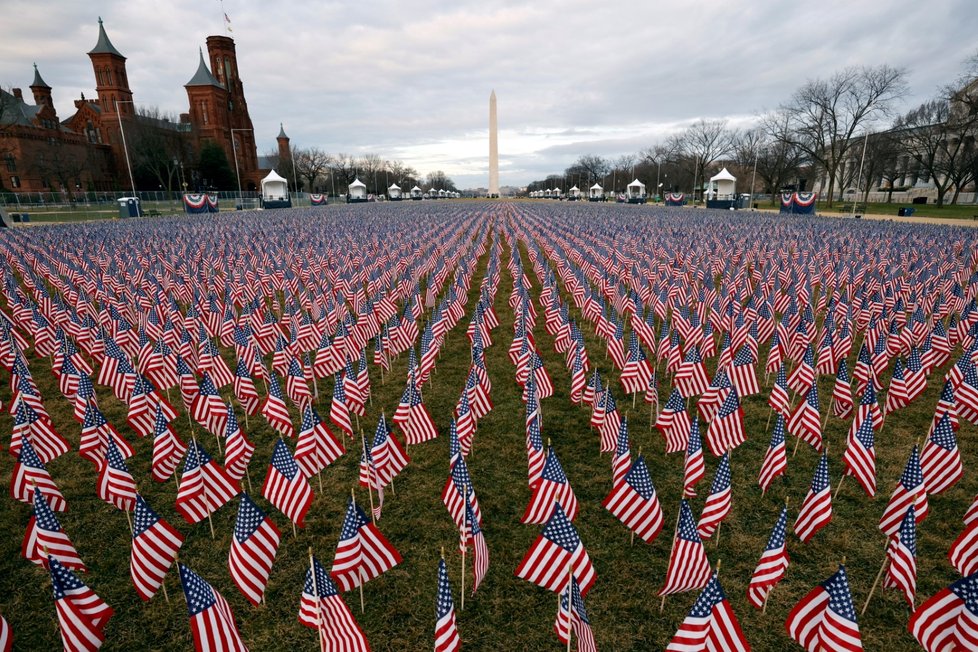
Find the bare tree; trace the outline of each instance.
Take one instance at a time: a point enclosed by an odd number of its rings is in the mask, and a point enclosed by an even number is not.
[[[605,159],[597,155],[590,154],[586,154],[579,157],[572,168],[576,168],[576,173],[585,178],[589,184],[592,180],[596,181],[601,180],[607,175],[610,169],[610,163]]]
[[[956,93],[945,89],[939,96],[922,104],[898,119],[897,126],[903,129],[902,141],[906,152],[930,178],[937,192],[937,207],[943,206],[946,193],[953,188],[952,204],[956,202],[962,187],[971,181],[974,169],[972,163],[975,150],[975,141],[978,136],[978,114],[965,105],[955,104]]]
[[[316,181],[329,169],[333,159],[328,153],[317,147],[305,148],[293,150],[293,157],[295,161],[295,170],[298,177],[307,182],[307,186],[310,192],[316,188]]]
[[[425,185],[428,190],[433,188],[437,190],[457,191],[455,184],[451,178],[446,175],[443,171],[439,170],[428,173],[425,180]]]
[[[795,92],[788,104],[782,108],[790,115],[792,140],[811,160],[824,170],[828,177],[828,204],[832,203],[841,168],[849,157],[853,139],[857,137],[857,131],[865,131],[872,122],[889,114],[895,100],[906,93],[906,71],[885,65],[875,67],[851,67],[843,69],[826,80],[818,79],[809,81]]]
[[[777,193],[787,186],[797,176],[804,157],[802,150],[792,142],[790,131],[790,118],[784,110],[765,113],[756,129],[746,131],[739,140],[738,157],[745,161],[751,156],[751,169],[753,173],[756,158],[756,170],[765,191],[771,195],[771,204],[775,203]]]
[[[81,144],[70,143],[60,138],[52,138],[39,147],[34,153],[30,164],[32,169],[43,179],[47,180],[52,191],[57,190],[64,192],[70,192],[76,184],[81,185],[83,172],[88,168],[88,148]],[[55,187],[51,181],[56,181],[59,187]]]
[[[137,176],[154,179],[160,186],[172,191],[179,186],[179,174],[181,166],[190,164],[193,156],[187,134],[181,130],[179,119],[175,116],[163,113],[156,107],[139,107],[134,121],[127,128],[131,158]]]
[[[887,188],[887,203],[891,202],[896,180],[903,175],[900,171],[899,160],[901,148],[898,138],[900,133],[893,130],[887,130],[869,135],[866,145],[866,152],[863,178],[866,179],[863,203],[868,202],[868,194],[873,186]]]

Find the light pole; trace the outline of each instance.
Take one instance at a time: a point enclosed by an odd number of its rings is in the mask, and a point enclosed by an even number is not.
[[[132,195],[135,199],[137,197],[133,174],[123,127],[121,116],[119,109],[119,104],[132,104],[135,110],[135,105],[133,100],[114,100],[114,107],[117,115],[120,133],[125,155],[131,185]]]
[[[755,191],[756,169],[757,169],[758,153],[759,152],[755,151],[752,176],[751,188],[751,196],[750,200],[751,204],[751,208],[753,208],[753,195]]]
[[[235,161],[235,168],[238,190],[238,201],[242,203],[242,192],[241,183],[238,160],[235,135],[234,137],[235,132],[251,132],[254,130],[247,128],[232,128],[230,130],[232,143],[233,153]]]

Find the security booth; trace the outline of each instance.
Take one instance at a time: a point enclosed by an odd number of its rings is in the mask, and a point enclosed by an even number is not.
[[[646,185],[637,179],[632,182],[626,187],[626,193],[627,203],[632,204],[645,204],[647,199]]]
[[[138,197],[122,197],[117,199],[119,206],[119,218],[141,217],[140,202]]]

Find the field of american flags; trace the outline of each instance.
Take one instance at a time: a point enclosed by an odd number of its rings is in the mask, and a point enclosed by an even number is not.
[[[364,612],[356,589],[342,595],[373,649],[426,649],[434,646],[438,560],[444,547],[463,649],[563,649],[553,630],[558,596],[513,575],[543,527],[520,523],[533,492],[528,485],[524,396],[510,353],[516,319],[513,269],[522,271],[537,316],[531,334],[554,394],[540,400],[542,446],[552,445],[579,505],[573,525],[594,566],[596,581],[583,598],[597,649],[665,649],[700,592],[669,595],[660,614],[660,597],[683,487],[683,452],[666,455],[663,434],[651,428],[655,410],[640,392],[636,404],[624,393],[606,341],[641,329],[660,343],[661,316],[646,324],[609,328],[619,280],[652,281],[656,296],[642,299],[647,312],[657,300],[682,345],[700,328],[680,308],[714,300],[697,292],[708,283],[730,288],[763,286],[770,274],[775,320],[785,312],[778,294],[795,277],[810,276],[816,351],[823,341],[825,283],[859,286],[881,273],[909,297],[918,294],[926,337],[936,296],[924,295],[928,269],[959,275],[964,302],[945,313],[945,323],[975,295],[976,234],[966,229],[731,215],[672,209],[556,204],[425,203],[279,211],[254,216],[95,224],[13,231],[3,243],[4,313],[15,325],[5,341],[27,340],[24,360],[52,425],[73,449],[45,464],[69,508],[55,516],[90,572],[78,576],[115,611],[105,628],[104,649],[193,649],[192,634],[175,564],[166,577],[169,602],[160,594],[143,604],[129,579],[131,537],[126,515],[99,497],[97,467],[77,453],[82,428],[56,374],[58,319],[91,368],[98,409],[135,451],[125,462],[148,505],[185,537],[178,559],[214,587],[232,608],[242,640],[252,649],[317,648],[316,635],[297,621],[310,547],[327,571],[332,565],[350,495],[360,476],[361,427],[369,446],[382,413],[402,445],[405,431],[392,422],[408,381],[409,350],[392,358],[389,371],[374,363],[375,337],[364,342],[371,389],[360,416],[350,414],[354,438],[331,420],[334,373],[318,379],[312,407],[348,450],[308,481],[315,497],[295,537],[290,520],[261,494],[279,432],[258,409],[246,417],[229,384],[217,390],[256,449],[240,484],[283,534],[261,604],[254,607],[236,587],[228,569],[238,498],[191,526],[176,509],[177,481],[152,479],[153,441],[132,428],[132,408],[99,378],[100,362],[83,347],[86,310],[129,341],[115,314],[131,316],[130,330],[164,331],[145,317],[157,304],[149,278],[159,279],[166,314],[178,310],[196,353],[201,326],[229,369],[236,369],[241,348],[221,335],[226,310],[215,313],[205,288],[224,286],[215,296],[240,324],[248,287],[267,287],[262,320],[296,327],[295,358],[318,362],[320,338],[302,339],[304,319],[286,314],[291,296],[322,303],[328,289],[356,315],[357,289],[379,305],[392,286],[403,288],[394,304],[400,316],[416,295],[421,304],[416,349],[436,307],[449,297],[459,271],[468,279],[457,290],[452,309],[461,309],[437,356],[418,355],[422,403],[439,431],[436,439],[405,447],[410,461],[386,489],[378,527],[404,561],[363,585]],[[777,374],[764,374],[771,339],[757,340],[758,394],[740,393],[745,441],[730,453],[731,511],[705,546],[747,640],[757,650],[792,649],[783,624],[794,605],[835,571],[842,556],[858,614],[885,557],[886,539],[877,526],[914,444],[928,438],[947,372],[963,353],[961,344],[925,378],[924,390],[887,418],[875,437],[876,497],[870,499],[853,477],[838,488],[852,419],[829,416],[820,434],[828,455],[833,519],[805,545],[792,528],[820,459],[812,445],[786,432],[787,472],[762,495],[757,480],[775,423],[767,401]],[[590,363],[626,418],[632,460],[642,451],[664,516],[662,532],[648,545],[600,505],[612,489],[612,454],[599,455],[602,433],[591,425],[591,410],[570,401],[571,365],[555,347],[564,335],[546,329],[548,305],[539,301],[543,284],[556,288],[567,317],[577,323]],[[484,351],[493,408],[478,420],[466,460],[491,561],[485,579],[472,596],[472,548],[468,550],[463,610],[457,527],[440,497],[450,473],[449,426],[474,358],[466,329],[476,312],[484,279],[499,277],[492,307],[499,320]],[[2,533],[0,614],[10,623],[17,650],[56,646],[59,634],[47,571],[19,556],[32,505],[7,499],[0,510]],[[928,515],[917,527],[917,605],[961,577],[946,558],[978,489],[976,426],[962,417],[956,435],[964,472],[959,482],[928,500]],[[920,649],[906,629],[909,613],[902,592],[878,589],[859,625],[864,648]],[[748,604],[746,589],[787,496],[789,566],[763,612]],[[193,436],[218,464],[225,444],[206,428],[216,411],[191,423],[177,384],[159,391],[179,413],[170,426],[186,444]],[[607,290],[603,317],[575,301],[551,254],[561,248],[591,285],[586,293]],[[278,383],[294,428],[302,429],[301,392],[289,391],[274,339],[260,360],[267,374],[279,366]],[[718,466],[713,446],[704,444],[705,475],[689,505],[698,520]],[[660,406],[671,396],[668,353],[653,352],[643,339],[643,352],[656,370]],[[722,325],[700,347],[708,379],[724,357]],[[1,430],[15,432],[9,369],[0,372]],[[864,308],[855,304],[848,367],[855,377],[864,330],[857,325]],[[821,420],[832,408],[835,374],[816,375]],[[877,363],[883,406],[894,364]],[[1,455],[0,474],[9,483],[17,458]],[[759,250],[770,251],[771,268],[745,263]],[[142,349],[136,334],[129,360],[138,368]],[[908,298],[904,305],[910,331],[919,326]],[[367,490],[357,486],[356,501],[369,515]],[[253,381],[263,402],[269,391],[257,376]],[[710,445],[710,421],[700,418],[700,429]],[[31,302],[49,325],[39,326]]]

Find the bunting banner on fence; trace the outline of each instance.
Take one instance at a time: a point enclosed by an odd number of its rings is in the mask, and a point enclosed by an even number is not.
[[[684,193],[666,193],[665,198],[665,204],[668,206],[683,206],[685,203],[685,197]]]
[[[311,205],[315,206],[326,205],[327,203],[327,199],[326,195],[322,194],[317,194],[311,193],[309,194]]]

